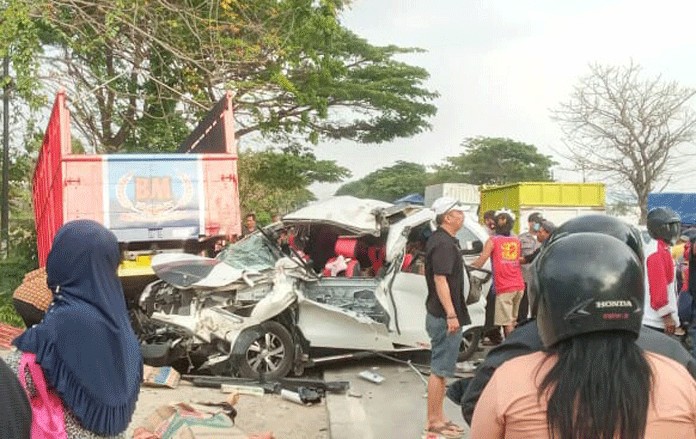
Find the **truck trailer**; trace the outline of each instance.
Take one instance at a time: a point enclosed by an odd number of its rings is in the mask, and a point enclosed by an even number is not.
[[[218,239],[242,233],[239,204],[237,162],[231,93],[227,93],[179,146],[180,153],[125,154],[77,154],[72,152],[69,111],[67,107],[65,90],[60,90],[56,97],[33,177],[32,194],[36,228],[39,265],[44,266],[56,232],[66,222],[78,219],[90,219],[101,223],[115,234],[120,244],[123,260],[118,273],[123,278],[153,276],[149,263],[152,254],[161,251],[183,251],[198,253],[211,248]]]
[[[665,207],[669,208],[680,215],[682,224],[688,226],[696,226],[696,193],[664,192],[659,193],[648,193],[647,206],[648,211],[658,207]]]
[[[470,212],[476,212],[479,206],[480,198],[479,186],[465,183],[442,183],[425,187],[425,192],[424,203],[425,207],[430,207],[435,200],[440,197],[447,196],[459,201],[463,204],[469,207]]]
[[[567,183],[545,182],[523,182],[501,186],[482,186],[481,193],[480,221],[483,222],[483,214],[488,210],[497,210],[506,208],[514,212],[516,216],[514,232],[518,233],[526,231],[528,216],[534,212],[540,212],[544,218],[558,225],[576,216],[594,213],[606,214],[605,193],[605,187],[603,183]]]

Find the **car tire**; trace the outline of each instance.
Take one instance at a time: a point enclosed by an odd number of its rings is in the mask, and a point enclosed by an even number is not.
[[[476,351],[478,348],[481,336],[481,328],[469,328],[464,332],[457,361],[460,362],[468,360]]]
[[[243,353],[238,365],[238,372],[244,378],[259,379],[262,373],[265,380],[273,380],[284,377],[288,374],[293,365],[294,349],[291,335],[285,327],[276,321],[269,321],[262,324],[260,330],[247,333],[240,337],[240,348]]]

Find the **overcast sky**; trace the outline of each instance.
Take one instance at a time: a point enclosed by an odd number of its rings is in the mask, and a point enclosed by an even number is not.
[[[690,1],[664,0],[657,2],[643,2],[632,0],[509,0],[505,1],[443,0],[354,0],[354,5],[343,15],[342,24],[375,45],[393,44],[404,47],[420,47],[428,52],[404,58],[408,63],[425,67],[431,75],[425,87],[439,92],[441,97],[435,101],[439,113],[431,120],[432,130],[416,136],[380,145],[361,145],[350,142],[322,143],[315,149],[319,158],[335,160],[353,172],[353,180],[402,160],[432,165],[463,151],[460,144],[464,138],[477,136],[504,137],[535,145],[542,153],[551,155],[562,146],[560,129],[550,118],[550,110],[566,99],[580,77],[588,73],[588,63],[627,65],[631,59],[643,66],[645,75],[659,75],[687,86],[696,86],[696,33],[693,25],[696,9],[696,3]],[[694,191],[696,178],[687,178],[668,186],[670,190]],[[339,185],[315,185],[311,188],[320,199],[332,195]],[[556,168],[555,177],[563,181],[581,181],[581,175]]]

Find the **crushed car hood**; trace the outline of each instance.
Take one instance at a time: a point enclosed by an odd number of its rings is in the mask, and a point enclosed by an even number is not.
[[[370,234],[376,236],[380,234],[380,225],[374,211],[384,209],[394,206],[390,203],[377,200],[361,199],[350,196],[338,196],[323,201],[317,202],[283,217],[282,221],[287,224],[313,222],[335,225],[360,234]]]
[[[151,264],[153,270],[158,277],[168,283],[178,288],[184,289],[192,287],[219,287],[228,285],[242,278],[245,272],[218,260],[185,253],[164,253],[153,256]]]

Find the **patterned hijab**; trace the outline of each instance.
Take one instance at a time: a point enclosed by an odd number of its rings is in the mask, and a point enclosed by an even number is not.
[[[139,345],[131,326],[117,269],[120,259],[118,243],[114,234],[96,222],[89,220],[77,220],[65,224],[57,233],[46,263],[47,282],[55,297],[42,322],[30,328],[13,341],[20,351],[35,353],[37,362],[41,365],[47,381],[56,389],[60,397],[87,429],[101,435],[116,435],[126,430],[134,411],[142,377],[142,358]]]

